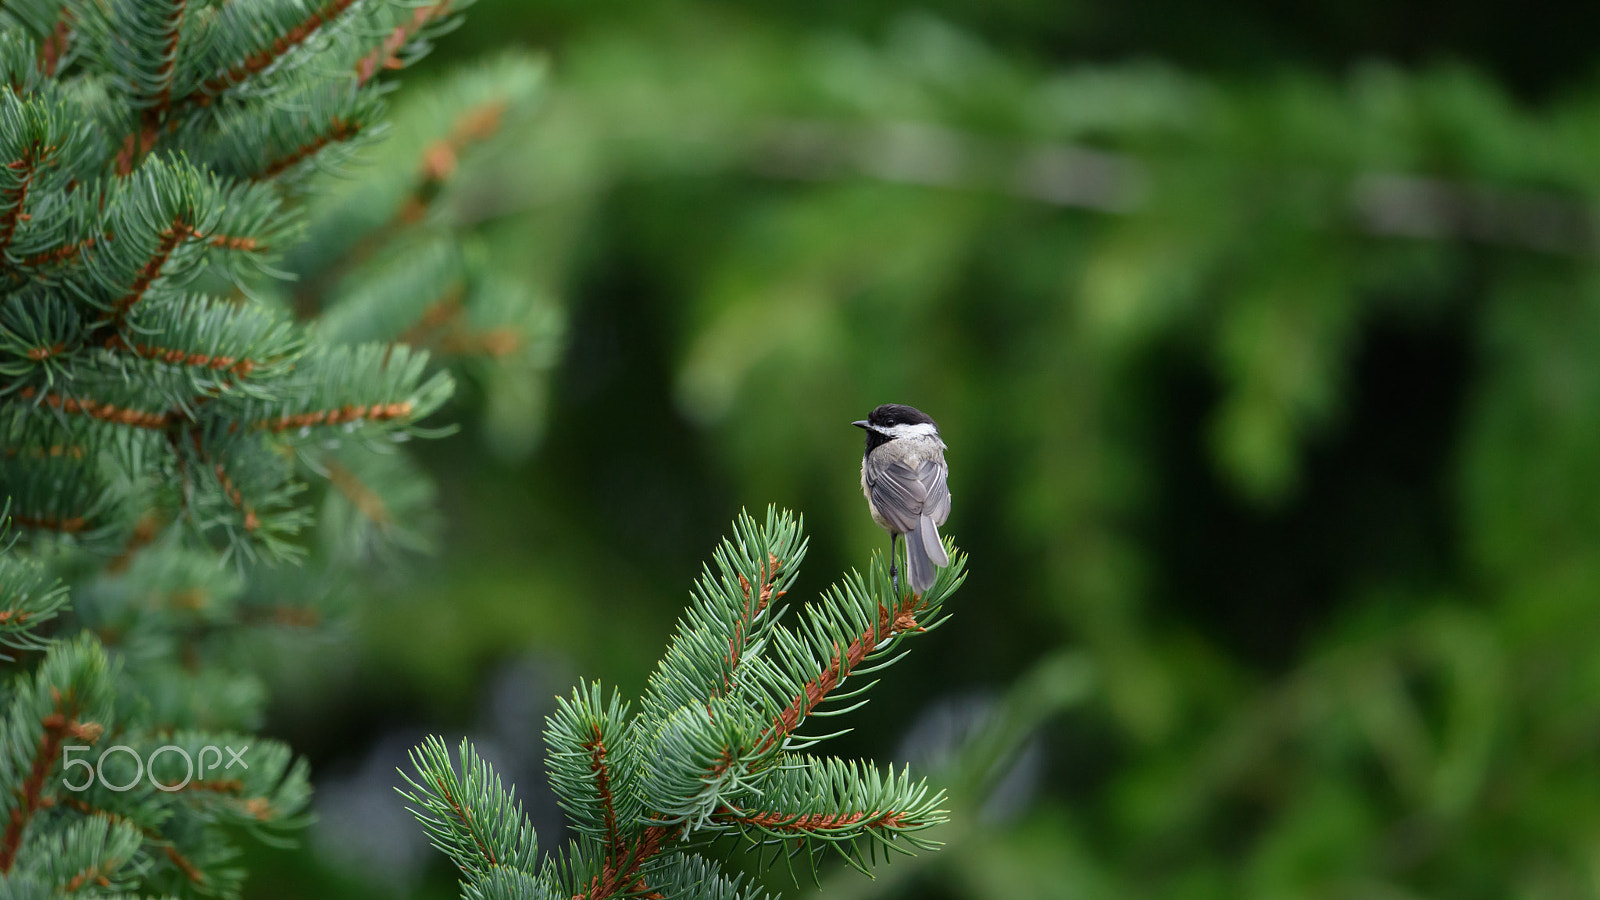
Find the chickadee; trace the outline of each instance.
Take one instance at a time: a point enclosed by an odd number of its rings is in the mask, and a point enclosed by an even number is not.
[[[898,537],[905,535],[909,582],[915,593],[922,594],[935,582],[936,569],[950,564],[937,529],[948,519],[951,500],[947,485],[948,470],[937,425],[928,415],[908,405],[886,404],[876,407],[866,419],[851,423],[867,431],[860,481],[873,519],[891,535],[890,572],[895,592],[899,594],[895,552]]]

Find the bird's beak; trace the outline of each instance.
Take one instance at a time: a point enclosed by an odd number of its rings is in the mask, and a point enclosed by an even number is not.
[[[866,420],[859,420],[851,423],[853,425],[860,428],[866,429],[870,428],[869,422]]]

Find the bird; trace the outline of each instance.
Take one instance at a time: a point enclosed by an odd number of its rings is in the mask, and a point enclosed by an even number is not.
[[[929,590],[936,578],[936,567],[947,567],[950,561],[937,529],[947,521],[952,500],[947,484],[948,468],[944,454],[946,448],[934,419],[916,408],[901,404],[883,404],[875,408],[866,419],[851,423],[867,432],[861,471],[861,485],[873,520],[891,535],[890,572],[894,592],[899,595],[898,574],[896,566],[896,541],[904,535],[906,544],[906,561],[910,586],[919,595]]]

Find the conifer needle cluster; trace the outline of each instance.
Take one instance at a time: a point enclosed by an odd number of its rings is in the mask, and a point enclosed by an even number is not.
[[[540,62],[512,55],[454,75],[392,102],[390,73],[419,58],[468,3],[454,0],[16,0],[0,10],[0,679],[0,897],[148,895],[235,896],[240,887],[239,838],[280,839],[306,822],[307,768],[284,745],[255,736],[266,697],[244,640],[262,630],[316,624],[328,614],[326,578],[426,544],[433,489],[402,450],[404,440],[441,431],[423,425],[464,377],[493,397],[499,375],[534,383],[559,335],[559,317],[532,287],[483,251],[483,222],[456,195],[498,136],[538,102]]]
[[[896,594],[880,556],[864,575],[853,571],[812,603],[797,610],[782,602],[807,550],[801,521],[770,508],[763,524],[742,514],[695,586],[691,603],[636,709],[594,682],[581,683],[548,719],[545,733],[550,781],[577,837],[541,859],[535,834],[513,794],[466,740],[455,761],[442,739],[431,738],[414,751],[406,796],[435,843],[461,869],[465,896],[476,898],[603,898],[629,896],[722,900],[762,896],[755,885],[725,873],[709,854],[718,842],[753,848],[766,866],[781,858],[793,873],[814,872],[819,852],[830,848],[863,873],[877,860],[934,846],[918,833],[944,820],[944,795],[902,771],[805,752],[844,731],[828,729],[823,721],[861,708],[877,674],[910,651],[906,641],[945,622],[944,604],[964,579],[965,558],[946,540],[953,562],[925,594]]]

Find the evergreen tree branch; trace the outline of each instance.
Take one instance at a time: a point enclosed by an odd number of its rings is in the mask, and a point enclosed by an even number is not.
[[[776,745],[788,739],[803,720],[814,710],[879,646],[896,635],[921,629],[915,617],[923,605],[920,595],[908,594],[892,608],[881,607],[877,621],[858,635],[841,651],[835,653],[828,666],[810,678],[775,719],[765,741],[770,745]]]
[[[283,22],[286,14],[298,9],[303,16],[285,29],[271,31],[278,36],[240,59],[230,67],[216,73],[201,84],[198,93],[187,98],[203,105],[209,103],[218,94],[268,70],[346,12],[358,0],[330,0],[309,9],[299,0],[276,3],[277,8],[265,14],[258,14],[251,10],[240,10],[237,15],[244,22],[229,22],[219,27],[238,27],[247,23],[250,17],[259,15],[258,21],[262,20]]]
[[[531,871],[537,858],[536,837],[513,793],[502,790],[499,777],[490,765],[479,757],[467,741],[460,746],[461,774],[455,770],[443,741],[432,737],[410,754],[420,780],[405,776],[412,790],[401,790],[401,795],[416,806],[410,810],[424,825],[435,845],[451,856],[464,873],[481,877],[502,866]]]
[[[442,331],[447,330],[455,320],[459,319],[463,310],[462,302],[466,287],[459,283],[453,285],[436,301],[425,308],[415,322],[398,336],[396,342],[414,346],[427,346]]]
[[[66,56],[70,47],[74,15],[70,6],[63,2],[57,18],[49,32],[39,46],[39,56],[40,66],[46,76],[54,76],[61,62]]]
[[[138,42],[136,48],[130,39],[129,52],[113,53],[131,89],[134,103],[143,109],[142,121],[148,130],[159,127],[171,105],[173,84],[185,18],[190,0],[143,0],[139,3],[115,7],[113,26]]]
[[[466,1],[378,0],[11,0],[0,13],[0,413],[0,495],[21,538],[20,550],[0,534],[0,649],[46,649],[8,694],[0,727],[0,882],[24,894],[237,895],[242,874],[234,860],[237,834],[265,837],[304,824],[305,763],[257,738],[186,728],[246,727],[259,716],[265,688],[244,673],[218,670],[219,641],[254,625],[315,623],[322,611],[274,603],[280,588],[303,588],[313,576],[268,586],[254,554],[285,558],[315,550],[330,568],[363,564],[373,550],[422,546],[434,490],[396,445],[451,395],[452,376],[387,333],[361,344],[269,312],[276,280],[307,271],[277,261],[298,244],[311,179],[342,164],[386,127],[380,72],[416,59]],[[457,795],[454,816],[477,830],[496,865],[533,877],[532,828],[496,825],[497,784]],[[127,753],[94,765],[121,766],[80,794],[61,755],[100,735],[90,727],[113,730]],[[182,755],[225,744],[250,750],[250,771],[191,782],[167,793],[154,785],[185,779]],[[607,792],[622,792],[626,756],[610,739],[591,754]],[[75,574],[77,640],[49,643],[69,596],[50,566]],[[608,822],[618,854],[640,823],[622,804]],[[295,537],[312,512],[299,493],[314,487],[323,510],[315,542]],[[129,661],[125,680],[111,676],[98,637]],[[477,256],[453,281],[472,292],[487,264]],[[500,327],[474,307],[466,340]],[[462,236],[451,226],[430,234],[450,243],[459,270]],[[467,103],[437,113],[430,128],[448,128]],[[251,572],[252,593],[216,574]],[[185,292],[190,282],[216,293],[233,284],[227,299]],[[218,553],[245,556],[239,568],[216,568]],[[523,74],[538,67],[521,59],[501,70]],[[135,776],[139,760],[148,762],[151,785]],[[493,85],[507,97],[529,81]],[[327,480],[300,479],[302,466]]]
[[[727,695],[739,680],[741,670],[752,649],[763,643],[777,622],[769,607],[772,598],[784,596],[808,547],[802,533],[803,524],[769,508],[765,527],[760,527],[746,514],[735,521],[735,541],[724,540],[713,554],[717,572],[706,569],[696,583],[691,605],[677,626],[669,647],[648,685],[645,708],[663,719],[680,709],[695,706],[708,711],[712,700]]]
[[[912,782],[908,770],[881,775],[870,765],[847,761],[798,756],[765,779],[759,793],[724,804],[711,819],[715,825],[734,827],[753,843],[778,845],[798,837],[828,843],[858,869],[866,869],[859,838],[871,839],[867,849],[874,854],[879,847],[888,852],[912,853],[905,845],[925,850],[935,846],[914,834],[946,821],[945,811],[939,808],[946,798],[942,791],[931,791],[924,782]]]
[[[69,738],[92,745],[104,732],[111,697],[108,667],[103,653],[91,642],[81,639],[52,648],[29,685],[16,693],[3,723],[9,740],[0,750],[0,808],[6,811],[5,829],[0,834],[0,876],[12,871],[30,821],[45,804],[45,782],[60,760],[62,743]]]
[[[603,849],[606,863],[615,866],[625,855],[627,838],[635,832],[639,809],[635,780],[637,745],[626,706],[615,692],[607,703],[599,684],[580,684],[570,698],[558,698],[556,711],[550,716],[544,738],[549,751],[551,785],[577,831],[597,841]]]
[[[50,887],[50,896],[62,896],[82,893],[94,896],[110,891],[121,892],[129,889],[139,870],[140,832],[128,822],[106,817],[93,817],[78,821],[29,842],[28,864],[0,884],[27,883],[28,879]]]
[[[10,871],[20,845],[23,831],[31,817],[41,807],[41,795],[45,779],[54,766],[61,744],[66,737],[91,741],[99,736],[98,726],[89,730],[75,719],[77,708],[68,698],[65,705],[59,699],[54,711],[42,720],[42,732],[31,767],[19,790],[4,831],[0,836],[0,874]]]
[[[96,242],[96,237],[90,237],[78,242],[71,243],[24,258],[21,265],[27,268],[36,268],[48,265],[67,262],[83,251],[91,249]],[[110,240],[110,235],[104,235],[101,240]]]
[[[944,821],[943,793],[892,769],[883,775],[869,765],[793,753],[793,731],[850,677],[892,663],[902,637],[939,625],[942,604],[961,582],[964,559],[949,545],[954,561],[924,595],[893,596],[885,564],[877,555],[867,577],[854,574],[805,613],[799,636],[780,625],[775,604],[792,582],[807,543],[794,518],[773,508],[762,527],[743,513],[695,585],[693,599],[649,685],[641,712],[631,716],[615,691],[608,701],[597,684],[584,683],[547,718],[548,770],[552,786],[579,839],[540,872],[488,852],[486,815],[505,821],[511,797],[490,787],[498,781],[463,740],[460,755],[462,772],[478,772],[463,789],[439,738],[431,738],[412,754],[418,777],[404,776],[418,791],[405,794],[423,808],[414,810],[435,841],[462,869],[470,896],[561,896],[581,900],[626,896],[734,898],[751,896],[737,881],[719,877],[688,849],[737,832],[753,845],[787,847],[815,862],[811,846],[830,846],[863,871],[879,852],[907,853],[936,846],[916,833]]]
[[[141,118],[141,124],[125,136],[115,157],[113,171],[119,176],[130,176],[139,166],[143,159],[155,149],[160,136],[157,125]]]
[[[355,70],[357,85],[364,85],[383,70],[401,68],[405,64],[398,54],[429,23],[449,13],[452,0],[443,0],[434,4],[416,7],[412,11],[410,19],[396,26],[384,36],[381,43],[355,65]]]
[[[160,276],[162,270],[175,249],[183,242],[198,235],[193,225],[180,217],[172,220],[164,230],[159,233],[156,248],[138,272],[128,291],[116,302],[113,312],[115,321],[119,323],[132,307],[142,299],[152,283]]]
[[[120,334],[107,339],[107,348],[114,351],[128,352],[140,357],[170,364],[210,370],[214,372],[227,372],[242,378],[249,376],[259,363],[249,358],[239,359],[225,355],[211,356],[199,351],[187,352],[181,349],[145,344],[131,344]],[[59,343],[53,350],[59,352]]]
[[[66,534],[74,534],[84,529],[89,521],[83,516],[77,516],[62,518],[47,516],[32,516],[21,514],[14,514],[10,520],[21,526],[27,528],[58,532]]]
[[[0,254],[9,248],[24,210],[28,194],[41,159],[46,150],[36,141],[25,150],[22,158],[6,164],[8,184],[0,192],[0,227]]]
[[[16,391],[19,398],[28,402],[38,398],[38,402],[50,409],[69,415],[79,415],[109,423],[150,430],[163,430],[174,421],[174,414],[169,411],[155,412],[124,407],[86,397],[65,396],[54,392],[41,392],[29,384]]]
[[[370,521],[379,526],[388,526],[394,519],[382,496],[336,458],[330,455],[321,462],[330,484]]]
[[[43,649],[49,645],[35,634],[41,626],[55,618],[67,604],[67,588],[58,581],[52,579],[40,562],[13,552],[16,539],[10,528],[9,499],[0,508],[0,646],[23,650]],[[0,650],[0,662],[11,658]]]
[[[268,161],[264,168],[255,176],[255,180],[261,181],[274,179],[286,171],[317,154],[331,144],[351,141],[361,133],[363,126],[358,122],[348,122],[339,118],[334,118],[329,121],[327,129],[320,135],[280,157]]]
[[[641,870],[662,851],[667,842],[677,835],[681,829],[667,826],[651,825],[642,829],[637,838],[627,844],[621,854],[607,857],[600,873],[593,876],[587,888],[574,896],[571,900],[603,900],[625,892],[637,896],[662,896],[649,888],[639,877]]]

